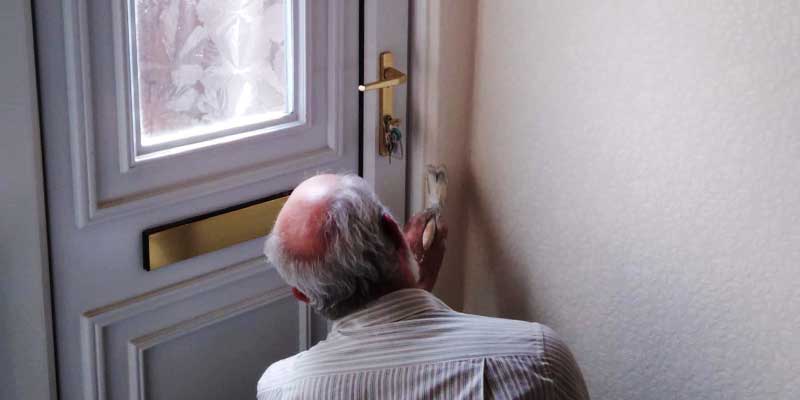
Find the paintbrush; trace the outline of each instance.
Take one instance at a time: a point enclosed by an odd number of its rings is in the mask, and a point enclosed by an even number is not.
[[[427,170],[425,183],[426,191],[426,210],[431,214],[425,226],[422,237],[422,244],[425,251],[429,249],[433,242],[436,234],[446,198],[447,192],[447,173],[444,165],[435,166],[433,165],[427,165]]]

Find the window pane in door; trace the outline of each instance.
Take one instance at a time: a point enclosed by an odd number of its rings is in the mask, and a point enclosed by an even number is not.
[[[291,113],[291,71],[287,45],[290,29],[287,0],[133,0],[135,5],[132,35],[135,39],[133,88],[135,97],[134,114],[138,121],[138,143],[144,147],[175,141],[181,142],[232,129],[279,119]]]

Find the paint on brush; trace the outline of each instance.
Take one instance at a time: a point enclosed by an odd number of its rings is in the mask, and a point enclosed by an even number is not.
[[[436,234],[438,221],[440,220],[447,193],[447,173],[444,165],[435,166],[433,165],[427,165],[426,181],[426,202],[427,209],[432,211],[432,215],[427,222],[423,232],[422,241],[424,250],[428,250],[432,244]]]

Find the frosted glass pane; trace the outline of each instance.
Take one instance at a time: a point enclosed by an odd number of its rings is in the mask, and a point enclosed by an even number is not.
[[[287,39],[289,28],[286,0],[135,0],[135,17],[136,57],[138,69],[137,83],[140,132],[139,142],[144,146],[216,132],[222,130],[280,118],[291,112],[289,97],[289,69],[287,65]]]

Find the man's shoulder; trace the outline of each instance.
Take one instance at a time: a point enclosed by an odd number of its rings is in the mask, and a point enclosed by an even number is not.
[[[466,328],[482,329],[490,328],[509,333],[513,333],[524,336],[540,337],[547,332],[552,332],[552,330],[543,324],[522,320],[511,319],[496,317],[484,316],[475,314],[457,313],[461,320],[464,321]]]
[[[560,339],[558,334],[553,329],[546,325],[541,323],[522,320],[467,314],[462,314],[475,319],[478,324],[482,324],[486,326],[491,326],[500,329],[504,329],[510,332],[516,332],[522,335],[527,335],[542,340],[546,340],[549,338]]]
[[[293,356],[277,361],[270,365],[260,378],[257,385],[258,392],[269,390],[279,386],[289,378],[292,374],[297,357],[303,353],[300,353]]]
[[[484,336],[481,340],[488,342],[497,341],[506,344],[516,343],[527,353],[543,354],[555,351],[560,351],[568,347],[558,333],[548,326],[541,323],[528,321],[459,313],[459,320],[465,322],[459,326],[460,334],[467,334],[471,331],[476,333],[481,332]]]

